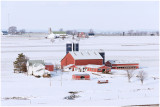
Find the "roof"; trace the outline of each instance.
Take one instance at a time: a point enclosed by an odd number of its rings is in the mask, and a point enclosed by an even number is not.
[[[112,64],[139,64],[134,62],[129,61],[119,60],[107,60]]]
[[[50,62],[45,62],[45,65],[54,65]]]
[[[66,32],[60,31],[55,31],[52,33],[57,34],[66,34]]]
[[[96,51],[86,51],[82,52],[78,51],[71,51],[69,52],[75,60],[81,59],[79,60],[84,59],[103,59],[100,54]]]
[[[29,65],[30,66],[31,66],[35,64],[35,66],[38,66],[40,64],[44,65],[44,61],[42,60],[30,60],[28,61]]]
[[[89,76],[89,74],[74,74],[72,75],[79,76],[87,76],[85,75]]]
[[[84,67],[95,68],[99,68],[105,66],[103,65],[97,65],[89,64]]]
[[[75,64],[70,64],[66,66],[64,66],[64,68],[68,68],[74,65]]]

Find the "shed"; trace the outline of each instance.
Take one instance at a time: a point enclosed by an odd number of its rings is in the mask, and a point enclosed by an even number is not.
[[[88,64],[90,65],[86,65],[85,68],[86,69],[88,70],[86,71],[97,72],[107,73],[111,72],[111,68],[104,65],[94,65]]]
[[[90,80],[90,75],[88,74],[73,74],[72,77],[72,79],[77,80]]]
[[[54,65],[51,63],[45,63],[45,69],[49,71],[54,71]]]

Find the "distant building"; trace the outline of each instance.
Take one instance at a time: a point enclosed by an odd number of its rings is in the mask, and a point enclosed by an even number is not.
[[[87,34],[90,36],[94,36],[95,34],[93,30],[94,29],[90,29],[89,33]]]
[[[84,32],[78,32],[77,37],[82,38],[86,38],[86,33]]]
[[[62,31],[53,31],[53,35],[54,34],[58,36],[67,36],[66,32]]]
[[[105,65],[112,68],[113,69],[138,69],[139,68],[139,64],[137,63],[130,62],[122,61],[114,60],[110,60],[106,62]]]
[[[6,31],[2,31],[2,35],[8,35],[8,32]]]
[[[89,32],[88,34],[89,36],[93,36],[96,35],[92,32]]]

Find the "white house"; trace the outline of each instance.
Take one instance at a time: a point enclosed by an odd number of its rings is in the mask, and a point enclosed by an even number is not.
[[[27,67],[28,75],[41,76],[43,76],[45,74],[50,74],[50,72],[46,70],[45,69],[45,65],[43,60],[30,60],[28,61],[27,62]]]

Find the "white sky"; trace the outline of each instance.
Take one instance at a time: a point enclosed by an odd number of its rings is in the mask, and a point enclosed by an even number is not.
[[[23,28],[27,30],[46,30],[46,32],[50,26],[54,30],[58,30],[59,28],[63,28],[64,30],[73,29],[89,29],[91,28],[95,30],[109,31],[118,30],[118,31],[123,30],[158,30],[159,24],[159,6],[157,1],[140,1],[142,2],[136,1],[129,2],[125,1],[100,1],[102,2],[97,1],[87,2],[83,1],[77,2],[79,1],[73,2],[66,2],[48,1],[44,2],[34,1],[36,2],[29,1],[25,2],[17,1],[10,2],[12,1],[3,1],[1,5],[2,5],[1,11],[2,16],[1,17],[2,21],[1,29],[5,29],[9,28],[7,27],[12,25],[17,26],[18,30]],[[9,22],[8,19],[8,15],[9,17]]]

